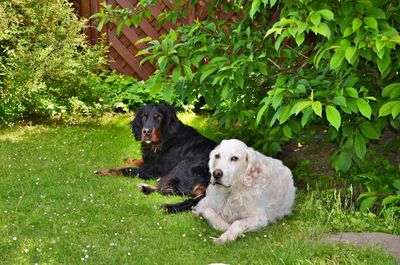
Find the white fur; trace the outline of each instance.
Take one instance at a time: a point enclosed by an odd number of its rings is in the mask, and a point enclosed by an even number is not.
[[[246,232],[267,226],[267,224],[274,222],[291,213],[292,208],[294,204],[295,192],[291,171],[279,160],[265,156],[251,148],[246,146],[243,142],[235,139],[223,140],[210,154],[209,166],[211,174],[217,169],[222,170],[223,176],[217,180],[211,176],[211,183],[207,189],[205,198],[201,200],[193,210],[194,215],[198,216],[202,216],[216,229],[224,232],[220,237],[213,240],[217,243],[222,244],[235,239],[239,236]],[[237,162],[233,157],[237,157]]]

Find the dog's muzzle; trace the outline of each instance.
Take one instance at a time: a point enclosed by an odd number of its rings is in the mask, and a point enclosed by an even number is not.
[[[142,131],[142,138],[145,143],[148,144],[152,143],[152,129],[148,128],[143,128]]]

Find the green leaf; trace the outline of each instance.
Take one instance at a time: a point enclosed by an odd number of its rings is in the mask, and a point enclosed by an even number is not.
[[[255,65],[256,67],[261,73],[262,74],[265,76],[268,76],[267,65],[265,63],[261,62],[257,62]]]
[[[234,81],[237,86],[241,88],[243,88],[244,84],[244,79],[242,73],[238,72],[236,72],[234,76],[235,76],[235,77]]]
[[[340,67],[344,59],[345,55],[345,50],[343,49],[338,49],[333,55],[331,58],[330,63],[330,67],[333,71],[334,70]]]
[[[173,71],[172,74],[172,80],[176,83],[178,82],[182,75],[181,71],[179,66],[176,66]]]
[[[353,32],[354,32],[361,27],[362,23],[362,21],[358,18],[354,18],[352,22],[352,28]]]
[[[364,136],[369,139],[373,139],[377,140],[379,139],[381,134],[379,130],[374,127],[373,127],[366,123],[362,124],[361,123],[360,129],[361,127],[361,131]]]
[[[366,25],[371,28],[376,30],[378,29],[377,24],[377,20],[375,18],[371,17],[364,17],[364,19],[363,20]]]
[[[257,115],[256,120],[256,124],[258,125],[262,117],[269,106],[269,104],[265,104],[267,105],[262,106],[258,112]]]
[[[216,71],[216,68],[213,68],[209,69],[203,72],[200,78],[200,83],[201,83],[209,76],[214,72]]]
[[[400,197],[395,195],[390,195],[386,197],[382,200],[382,205],[386,205],[391,204],[394,202],[400,201]]]
[[[252,3],[249,14],[251,19],[253,20],[254,16],[258,11],[259,13],[260,3],[261,5],[261,0],[253,0]]]
[[[366,143],[364,138],[362,134],[357,133],[355,136],[354,147],[356,155],[361,159],[364,159],[366,152]]]
[[[188,77],[189,80],[192,81],[194,76],[194,75],[190,67],[191,66],[185,65],[183,65],[183,67],[186,77]]]
[[[269,0],[270,2],[270,6],[272,7],[276,4],[277,0]]]
[[[362,211],[366,211],[372,207],[378,198],[378,196],[370,196],[372,197],[368,197],[363,200],[362,201],[360,205],[360,210]]]
[[[400,114],[400,101],[398,101],[399,103],[394,105],[391,112],[392,116],[393,120],[394,119]]]
[[[289,105],[285,106],[281,114],[278,118],[280,124],[282,124],[286,122],[291,115],[291,107],[292,106]]]
[[[345,37],[350,36],[353,32],[351,27],[346,27],[343,32],[343,37]]]
[[[392,187],[394,187],[398,190],[400,191],[400,179],[395,179],[392,185],[394,186]]]
[[[322,117],[322,106],[321,102],[317,101],[314,101],[312,104],[312,108],[315,114],[321,117]]]
[[[341,171],[345,172],[350,169],[351,163],[351,159],[352,157],[351,152],[347,151],[341,151],[340,153],[333,156],[331,160],[332,165],[334,169],[338,172],[339,171]]]
[[[346,46],[345,53],[345,57],[348,62],[352,64],[354,55],[355,55],[356,51],[357,50],[355,46],[348,46],[347,48]]]
[[[310,17],[310,21],[316,26],[318,26],[320,24],[321,18],[320,14],[316,12],[312,13]]]
[[[317,26],[314,26],[310,27],[311,30],[317,34],[323,35],[329,39],[331,34],[331,32],[329,26],[325,23],[321,23]]]
[[[372,110],[370,106],[366,100],[358,97],[357,102],[358,109],[363,116],[369,119],[371,118],[371,116]]]
[[[393,83],[388,85],[383,89],[382,93],[382,97],[386,97],[391,96],[389,97],[393,99],[399,95],[400,95],[400,83]]]
[[[217,31],[216,30],[216,26],[215,23],[211,22],[212,23],[208,23],[205,27],[207,29],[213,32]]]
[[[378,52],[384,48],[385,46],[385,42],[383,40],[377,39],[375,42],[376,48]]]
[[[400,104],[400,101],[390,101],[381,106],[380,110],[379,111],[379,117],[383,117],[388,115],[392,113],[392,110],[395,106]]]
[[[297,45],[299,46],[304,42],[305,36],[304,32],[302,33],[301,33],[297,35],[296,34],[295,40]]]
[[[103,28],[106,21],[106,19],[104,19],[100,20],[100,21],[97,28],[99,32],[101,32]]]
[[[321,9],[323,10],[319,10],[318,13],[324,17],[324,19],[328,20],[329,21],[333,20],[334,16],[333,12],[328,9]]]
[[[382,75],[383,75],[386,70],[389,66],[391,62],[390,53],[390,51],[388,50],[386,50],[382,58],[383,59],[377,58],[377,62],[378,68]]]
[[[303,127],[310,121],[313,116],[313,112],[312,108],[307,107],[309,108],[304,109],[302,118],[301,119],[301,126]]]
[[[353,98],[358,98],[358,91],[354,88],[350,87],[346,87],[345,90],[348,95]]]
[[[149,54],[149,51],[145,49],[143,50],[139,50],[135,55],[135,57],[137,57],[142,55]]]
[[[302,101],[297,103],[293,106],[293,107],[291,112],[296,114],[294,115],[296,115],[308,107],[312,105],[312,101]]]
[[[277,94],[273,96],[272,101],[272,107],[276,110],[281,103],[283,99],[283,95],[281,94]]]
[[[336,128],[338,131],[341,124],[341,116],[339,112],[335,107],[329,105],[325,107],[326,115],[327,119],[332,126]]]
[[[227,58],[223,57],[213,57],[215,58],[211,59],[209,63],[211,64],[215,64],[219,62],[225,61],[229,60]]]
[[[282,106],[277,109],[270,122],[270,127],[272,127],[280,115],[281,115],[283,108]]]
[[[230,87],[230,83],[228,82],[227,81],[223,87],[221,94],[221,99],[223,99],[223,100],[227,98],[229,93]]]
[[[336,104],[334,105],[343,106],[347,106],[346,101],[346,99],[342,96],[339,96],[335,97],[332,101],[332,103]]]
[[[283,132],[286,137],[290,139],[292,138],[292,131],[290,127],[286,124],[283,126]]]

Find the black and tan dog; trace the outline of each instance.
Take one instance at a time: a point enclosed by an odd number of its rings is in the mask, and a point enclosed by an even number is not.
[[[210,175],[208,166],[209,154],[217,144],[215,142],[201,135],[193,128],[184,124],[177,118],[175,110],[169,105],[165,103],[159,104],[150,104],[140,108],[131,124],[133,133],[136,139],[141,141],[141,145],[142,159],[128,159],[125,161],[137,167],[125,167],[106,170],[99,170],[95,173],[102,175],[123,175],[129,177],[137,177],[144,179],[158,178],[157,187],[144,184],[140,186],[143,192],[148,193],[155,191],[166,194],[190,195],[196,199],[187,201],[181,205],[167,205],[166,209],[173,212],[186,210],[198,202],[203,195],[210,179]]]

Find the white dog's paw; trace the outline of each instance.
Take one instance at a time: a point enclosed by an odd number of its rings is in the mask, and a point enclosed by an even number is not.
[[[220,236],[219,238],[212,237],[213,242],[218,245],[221,245],[227,242],[227,241],[224,237]]]
[[[230,241],[231,241],[235,240],[237,236],[234,235],[228,232],[226,232],[223,234],[218,238],[213,238],[214,243],[219,244],[224,244]]]

